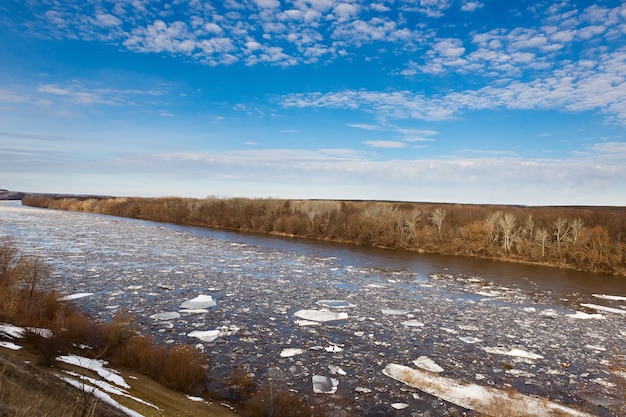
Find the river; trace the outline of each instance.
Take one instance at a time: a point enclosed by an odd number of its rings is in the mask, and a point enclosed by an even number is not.
[[[213,389],[228,393],[222,382],[235,369],[241,369],[261,381],[270,380],[319,402],[327,402],[360,416],[469,415],[467,410],[402,383],[382,371],[390,364],[424,368],[456,381],[517,391],[604,416],[618,415],[624,408],[624,373],[615,370],[626,362],[626,280],[618,277],[507,263],[245,234],[89,214],[23,207],[19,202],[0,202],[0,236],[13,236],[24,253],[42,255],[53,268],[53,281],[46,284],[67,295],[83,294],[72,301],[91,314],[106,320],[122,309],[134,316],[141,330],[165,342],[192,343],[211,357],[209,370]]]

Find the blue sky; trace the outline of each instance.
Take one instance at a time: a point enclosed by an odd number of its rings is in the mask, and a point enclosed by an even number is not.
[[[4,0],[0,10],[0,188],[25,191],[139,196],[252,197],[367,199],[472,203],[626,205],[626,5],[619,1],[531,1],[399,0],[374,2],[327,0],[168,1],[132,0]]]

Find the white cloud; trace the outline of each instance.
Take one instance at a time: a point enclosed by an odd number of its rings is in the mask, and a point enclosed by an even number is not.
[[[460,11],[472,12],[476,10],[476,9],[484,7],[484,4],[480,2],[474,1],[467,1],[462,4]]]
[[[380,140],[368,140],[363,142],[365,144],[371,147],[380,148],[403,148],[407,145],[405,143],[396,141]]]
[[[381,130],[382,127],[378,125],[364,124],[347,124],[347,126],[361,129],[373,131],[377,130]]]
[[[93,23],[99,26],[103,27],[118,26],[122,24],[122,21],[117,17],[111,14],[105,13],[97,13]]]

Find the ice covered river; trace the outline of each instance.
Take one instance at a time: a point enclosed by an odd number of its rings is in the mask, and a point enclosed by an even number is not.
[[[211,362],[209,371],[216,388],[226,394],[229,388],[218,386],[236,368],[320,401],[334,403],[358,416],[471,415],[466,409],[413,387],[397,375],[404,366],[457,383],[518,391],[601,416],[617,415],[624,406],[626,334],[626,279],[545,268],[473,260],[232,233],[89,214],[26,208],[18,202],[0,202],[0,236],[14,236],[23,252],[43,255],[54,269],[54,286],[65,295],[83,294],[72,301],[94,315],[109,319],[119,308],[131,312],[143,330],[166,342],[192,343],[209,354]]]

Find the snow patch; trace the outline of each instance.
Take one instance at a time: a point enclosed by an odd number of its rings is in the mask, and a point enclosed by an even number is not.
[[[624,310],[603,306],[594,304],[586,303],[581,303],[581,306],[600,311],[602,311],[620,314],[626,314],[626,310]]]
[[[92,359],[75,355],[58,356],[55,360],[94,371],[103,379],[121,387],[129,389],[130,387],[121,376],[114,372],[115,371],[105,367],[108,363],[108,362],[102,360]]]
[[[603,294],[592,294],[593,297],[609,300],[614,301],[626,301],[626,297],[624,296],[618,296]]]
[[[22,346],[20,346],[11,342],[4,341],[0,341],[0,347],[13,350],[18,350],[22,349]]]

